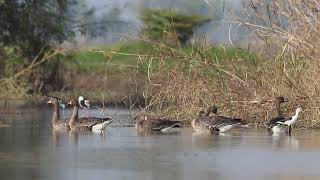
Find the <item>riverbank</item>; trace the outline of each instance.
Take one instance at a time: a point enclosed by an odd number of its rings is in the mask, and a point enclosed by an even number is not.
[[[297,107],[302,107],[301,120],[297,126],[305,128],[318,128],[319,111],[316,107],[320,101],[316,87],[320,82],[318,76],[320,68],[316,62],[310,61],[292,61],[288,60],[278,61],[271,60],[261,55],[237,48],[229,48],[221,46],[198,45],[183,47],[171,47],[161,44],[142,42],[129,42],[124,44],[102,47],[83,48],[76,51],[69,51],[59,58],[59,74],[61,86],[60,90],[51,90],[50,86],[54,86],[57,81],[42,80],[44,85],[37,88],[42,90],[42,94],[30,95],[26,98],[34,100],[36,96],[44,97],[44,95],[57,96],[67,101],[82,95],[99,105],[103,103],[131,107],[141,108],[155,116],[164,116],[189,122],[197,116],[198,112],[213,104],[217,105],[219,109],[219,114],[232,117],[239,117],[250,123],[261,126],[276,114],[273,100],[278,96],[284,96],[289,102],[282,108],[286,115],[291,115]],[[45,101],[40,98],[41,102]]]

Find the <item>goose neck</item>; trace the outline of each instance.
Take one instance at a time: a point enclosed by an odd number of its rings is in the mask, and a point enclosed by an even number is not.
[[[59,107],[58,103],[55,103],[54,106],[54,110],[52,119],[52,123],[55,124],[59,121],[60,118]]]
[[[276,104],[277,114],[278,117],[283,117],[283,114],[281,110],[281,104],[278,100],[277,102]]]
[[[73,106],[73,110],[72,115],[70,119],[70,125],[71,125],[77,122],[78,120],[78,108],[79,110],[78,106]]]

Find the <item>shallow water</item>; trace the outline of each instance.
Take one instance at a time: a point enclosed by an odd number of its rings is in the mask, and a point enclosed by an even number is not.
[[[190,128],[176,129],[170,134],[162,134],[145,135],[137,134],[133,127],[110,127],[103,136],[95,133],[72,133],[68,132],[62,133],[52,131],[51,124],[51,112],[43,110],[35,113],[5,116],[1,115],[0,120],[13,124],[10,128],[0,128],[0,179],[26,180],[49,179],[70,180],[74,179],[93,180],[107,179],[118,180],[123,179],[138,180],[165,179],[170,180],[187,179],[213,179],[217,180],[236,179],[254,180],[259,179],[320,179],[320,131],[294,131],[292,136],[268,136],[264,130],[251,129],[237,130],[218,136],[203,136],[194,134]],[[131,122],[129,111],[119,110],[110,110],[105,114],[112,115],[116,120],[116,126],[119,119],[123,125]],[[98,116],[100,112],[90,112],[90,115]],[[71,113],[67,109],[62,115],[67,116]]]

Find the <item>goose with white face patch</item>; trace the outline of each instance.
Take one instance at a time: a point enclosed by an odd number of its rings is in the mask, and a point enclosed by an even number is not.
[[[70,125],[71,130],[82,131],[87,131],[100,132],[102,133],[109,124],[113,122],[114,121],[110,118],[105,118],[89,117],[85,117],[79,118],[78,115],[79,104],[77,100],[72,100],[67,104],[70,105],[73,107],[73,112],[69,122],[69,127]]]
[[[56,130],[61,130],[65,131],[66,130],[70,130],[70,127],[68,123],[68,118],[62,119],[60,119],[60,115],[59,106],[61,106],[61,102],[62,102],[59,98],[55,97],[50,97],[50,100],[46,103],[48,104],[52,104],[54,109],[52,119],[53,129]]]
[[[225,117],[217,115],[217,107],[215,106],[211,106],[205,111],[207,112],[201,111],[199,112],[198,118],[194,119],[191,124],[195,132],[203,134],[211,134],[224,133],[230,130],[235,127],[248,127],[248,125],[238,118],[233,118]]]

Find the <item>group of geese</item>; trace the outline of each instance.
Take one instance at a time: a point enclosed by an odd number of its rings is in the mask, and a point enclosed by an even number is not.
[[[110,118],[85,117],[83,117],[79,118],[78,112],[79,108],[80,107],[89,108],[89,102],[84,99],[83,96],[79,96],[79,101],[75,99],[71,100],[67,105],[69,105],[73,107],[73,111],[71,117],[62,119],[60,117],[60,113],[59,111],[60,107],[65,108],[65,103],[64,105],[60,98],[54,97],[50,97],[50,100],[46,103],[54,105],[53,106],[53,112],[52,121],[53,129],[56,130],[60,130],[64,131],[69,130],[93,131],[103,131],[111,122],[112,124],[112,119]]]
[[[76,100],[75,98],[66,104],[73,107],[73,111],[71,117],[62,119],[60,118],[59,107],[66,107],[58,97],[49,97],[50,99],[47,103],[53,105],[53,110],[52,122],[54,130],[67,130],[86,131],[103,132],[108,125],[114,121],[110,118],[86,117],[79,118],[78,112],[79,108],[90,108],[90,101],[85,99],[82,95]],[[216,106],[211,106],[205,111],[200,111],[198,117],[191,122],[191,126],[196,133],[205,134],[217,134],[224,133],[236,127],[249,127],[249,125],[240,118],[235,118],[225,117],[217,114],[218,110]],[[292,125],[297,122],[299,114],[303,109],[299,108],[296,109],[295,115],[288,117],[284,117],[280,107],[282,103],[286,102],[283,97],[277,97],[275,101],[278,114],[277,117],[271,119],[266,125],[268,129],[268,132],[275,134],[287,134],[291,135]],[[147,116],[139,117],[141,116],[136,116],[135,126],[139,132],[160,132],[164,133],[169,132],[171,128],[184,126],[182,122],[164,118],[151,118]]]

